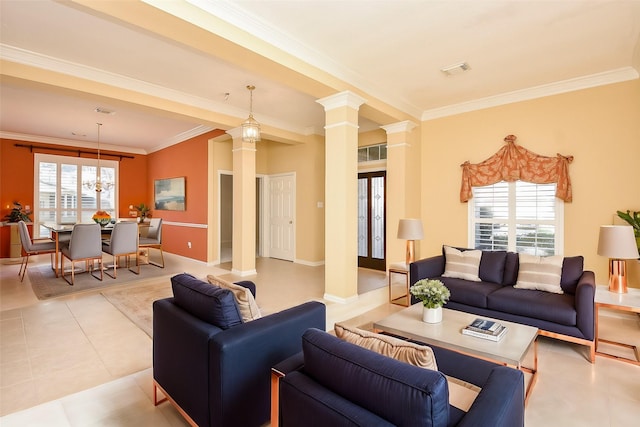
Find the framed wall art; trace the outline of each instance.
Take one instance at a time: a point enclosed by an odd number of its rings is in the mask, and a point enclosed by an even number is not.
[[[159,210],[186,211],[185,177],[176,177],[178,178],[159,179],[154,181],[154,199],[155,209]]]

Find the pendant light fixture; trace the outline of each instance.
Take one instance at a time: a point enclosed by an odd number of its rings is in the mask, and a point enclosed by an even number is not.
[[[103,188],[109,190],[113,187],[113,183],[109,182],[103,183],[101,179],[101,166],[100,159],[101,161],[100,138],[100,130],[103,123],[96,123],[97,127],[97,161],[96,180],[88,180],[83,182],[84,187],[90,190],[94,189],[98,193],[102,192]]]
[[[100,129],[102,125],[101,123],[96,123],[97,125],[97,163],[98,161],[97,167],[96,178],[95,191],[98,193],[102,191],[101,175],[100,158]]]
[[[254,118],[252,114],[252,98],[253,90],[255,90],[255,86],[251,85],[245,86],[250,92],[250,113],[248,119],[242,123],[242,138],[244,142],[255,143],[261,140],[260,132],[260,125]]]

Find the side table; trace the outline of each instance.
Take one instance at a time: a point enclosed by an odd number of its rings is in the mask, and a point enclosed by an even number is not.
[[[640,313],[640,289],[628,288],[628,292],[624,294],[620,294],[609,291],[607,286],[601,285],[596,286],[595,303],[595,330],[596,334],[595,339],[595,351],[596,355],[616,359],[639,366],[640,366],[640,354],[637,347],[634,345],[599,338],[599,308],[606,308],[630,312]],[[598,351],[598,345],[600,342],[623,347],[633,350],[636,360],[628,358]]]
[[[389,287],[389,299],[390,303],[408,307],[410,305],[411,297],[409,291],[409,269],[407,265],[401,262],[402,263],[393,263],[389,265],[388,275]],[[394,295],[394,290],[399,288],[403,290],[400,295]]]

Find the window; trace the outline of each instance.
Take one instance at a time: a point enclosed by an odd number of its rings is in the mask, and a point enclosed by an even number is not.
[[[493,250],[507,250],[545,256],[563,253],[563,202],[555,197],[556,184],[537,184],[521,181],[509,183],[503,181],[489,186],[473,187],[473,197],[469,204],[469,244],[478,249]]]
[[[93,159],[39,154],[35,154],[35,183],[34,196],[36,201],[34,209],[34,222],[38,224],[44,222],[70,223],[83,222],[91,222],[93,214],[98,210],[105,210],[113,217],[118,216],[116,211],[118,188],[118,161],[101,160],[100,165],[103,189],[99,194],[88,183],[95,182],[97,169],[97,160]],[[36,237],[48,236],[48,230],[43,227],[34,227],[34,233]],[[110,182],[114,185],[104,185]]]
[[[386,144],[379,144],[370,146],[358,148],[358,162],[369,162],[373,161],[386,160],[387,156],[387,148]]]

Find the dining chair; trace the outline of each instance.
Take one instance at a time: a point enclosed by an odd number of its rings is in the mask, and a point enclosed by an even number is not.
[[[149,264],[162,268],[164,268],[164,261],[162,247],[162,218],[151,218],[149,228],[147,235],[147,237],[143,237],[139,239],[139,248],[152,248],[159,249],[160,255],[161,263],[151,261],[151,257],[149,252]]]
[[[62,276],[65,281],[71,285],[74,285],[75,271],[75,262],[84,260],[91,275],[96,279],[103,280],[102,253],[101,228],[100,224],[93,224],[76,224],[73,228],[68,246],[62,248]],[[64,263],[65,257],[71,261],[71,282],[67,278],[64,269]],[[93,266],[96,259],[99,264],[100,276],[99,278],[93,274]]]
[[[49,253],[52,257],[51,265],[54,270],[56,268],[53,261],[53,255],[56,251],[56,247],[55,242],[49,239],[40,241],[32,241],[26,223],[23,221],[18,221],[18,228],[23,251],[25,255],[22,258],[21,266],[18,274],[22,282],[24,278],[29,260],[30,255],[44,254]]]
[[[126,267],[135,274],[139,274],[140,268],[138,257],[138,245],[139,235],[138,224],[134,222],[119,222],[114,225],[109,241],[102,241],[102,251],[113,256],[113,276],[105,269],[105,273],[114,279],[117,277],[117,267],[121,256],[126,256]],[[130,268],[130,256],[135,256],[135,260],[137,271]]]

